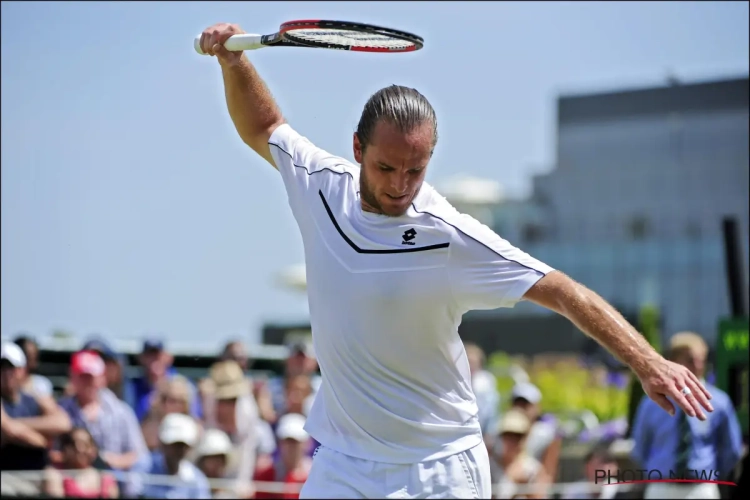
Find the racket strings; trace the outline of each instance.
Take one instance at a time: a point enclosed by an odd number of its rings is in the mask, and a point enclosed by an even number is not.
[[[358,47],[368,47],[401,50],[415,46],[413,42],[376,33],[360,32],[347,30],[327,29],[296,29],[285,32],[288,36],[308,42],[339,45],[343,46]]]

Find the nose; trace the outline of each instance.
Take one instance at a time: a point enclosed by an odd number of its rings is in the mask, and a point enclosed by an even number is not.
[[[393,195],[399,196],[405,194],[408,188],[408,178],[406,172],[397,171],[391,172],[390,179],[391,188],[393,191]]]

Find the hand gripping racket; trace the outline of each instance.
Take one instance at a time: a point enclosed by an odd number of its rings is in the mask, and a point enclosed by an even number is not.
[[[413,34],[388,28],[354,22],[316,20],[300,20],[283,23],[277,33],[268,35],[248,34],[233,35],[223,44],[227,50],[234,51],[254,50],[266,47],[298,47],[321,48],[365,52],[409,52],[421,49],[424,43],[422,38]],[[201,55],[205,55],[200,48],[200,35],[194,41],[195,50]]]

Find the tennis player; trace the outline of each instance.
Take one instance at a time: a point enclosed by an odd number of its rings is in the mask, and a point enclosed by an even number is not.
[[[637,374],[647,394],[672,415],[674,402],[692,416],[705,419],[703,408],[712,412],[709,393],[690,371],[661,357],[617,311],[594,292],[516,248],[470,216],[459,213],[423,179],[438,138],[436,115],[428,100],[415,90],[394,85],[376,92],[365,105],[353,141],[353,155],[359,166],[319,148],[287,124],[263,81],[244,53],[227,51],[222,45],[230,36],[243,33],[238,25],[219,23],[203,31],[200,42],[203,52],[217,57],[221,67],[229,113],[242,140],[279,171],[304,242],[313,344],[323,374],[322,383],[307,420],[306,429],[320,444],[301,498],[491,498],[489,461],[479,424],[467,357],[456,329],[468,310],[510,307],[524,299],[562,314],[621,359]]]

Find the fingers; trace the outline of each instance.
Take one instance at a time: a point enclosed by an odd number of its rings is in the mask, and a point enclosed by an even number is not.
[[[225,23],[218,23],[208,28],[202,32],[200,40],[200,46],[203,53],[211,56],[220,55],[226,56],[230,53],[224,49],[224,44],[232,35],[243,33],[239,26]]]
[[[700,381],[696,377],[694,381],[692,378],[688,381],[688,386],[692,390],[691,399],[697,403],[699,409],[704,407],[708,412],[713,412],[713,408],[709,401],[711,396]]]
[[[653,395],[650,395],[651,399],[656,403],[663,409],[673,417],[675,413],[675,409],[671,402],[663,394],[657,393]]]
[[[689,371],[688,370],[688,375],[691,379],[697,386],[699,390],[699,392],[703,395],[703,399],[707,402],[708,400],[712,399],[712,396],[695,374]],[[709,402],[708,405],[702,405],[710,411],[714,411],[712,407]],[[700,396],[698,399],[701,400]]]

